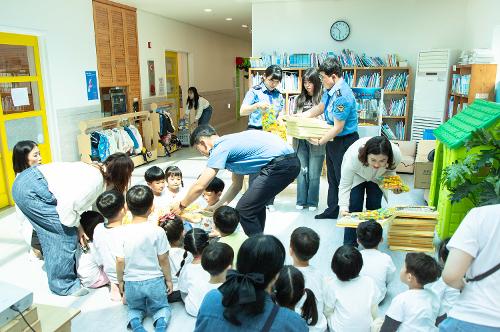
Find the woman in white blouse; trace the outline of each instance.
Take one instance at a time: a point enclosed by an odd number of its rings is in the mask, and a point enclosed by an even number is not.
[[[392,175],[396,174],[395,169],[401,160],[401,154],[397,145],[391,143],[386,137],[380,136],[361,138],[351,145],[347,150],[344,156],[341,168],[341,178],[339,186],[339,213],[344,216],[352,212],[359,212],[363,211],[365,193],[366,191],[366,210],[375,210],[381,208],[381,202],[383,194],[387,201],[387,190],[382,191],[380,185],[384,176]],[[344,233],[344,244],[354,245],[357,246],[356,235],[356,229],[352,228],[345,228]],[[393,190],[394,193],[399,194],[401,190]]]
[[[188,96],[186,104],[185,115],[189,121],[190,116],[190,112],[194,110],[195,114],[195,119],[197,122],[198,126],[206,124],[209,124],[213,109],[208,101],[204,98],[199,95],[195,87],[190,87],[188,90]]]
[[[83,232],[79,224],[80,215],[85,211],[90,210],[96,199],[105,189],[115,189],[124,193],[130,181],[134,165],[130,157],[123,153],[115,153],[107,158],[102,165],[79,162],[57,162],[31,167],[18,174],[13,184],[12,191],[14,201],[33,226],[38,235],[43,250],[48,281],[50,290],[59,295],[66,295],[81,296],[87,294],[88,290],[82,288],[75,269],[76,260],[75,255],[79,239],[81,244],[85,244]]]

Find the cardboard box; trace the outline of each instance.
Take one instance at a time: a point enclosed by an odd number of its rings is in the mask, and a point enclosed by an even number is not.
[[[432,175],[433,163],[428,160],[428,156],[429,152],[435,149],[436,140],[424,140],[418,142],[417,149],[417,153],[415,162],[414,181],[414,188],[429,189]]]
[[[395,140],[391,142],[395,144],[399,147],[401,154],[401,162],[397,165],[396,170],[397,173],[401,173],[414,174],[414,169],[417,141],[399,141]]]

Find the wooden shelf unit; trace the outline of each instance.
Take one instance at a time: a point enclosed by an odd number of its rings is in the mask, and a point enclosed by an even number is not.
[[[344,72],[348,71],[353,73],[353,83],[356,84],[359,76],[363,74],[376,72],[380,73],[381,81],[379,85],[383,87],[387,78],[391,75],[402,72],[406,72],[408,75],[406,90],[402,91],[384,90],[384,103],[387,109],[391,99],[400,99],[406,96],[406,110],[404,116],[383,116],[382,118],[388,122],[387,124],[394,130],[395,122],[398,121],[403,121],[405,125],[405,139],[408,139],[409,135],[409,123],[411,119],[409,116],[409,101],[411,74],[410,67],[343,67]],[[298,72],[299,90],[297,91],[281,91],[285,99],[285,110],[288,112],[289,95],[300,94],[302,90],[302,72],[309,68],[301,67],[299,68],[282,68],[283,72]],[[267,68],[249,68],[249,88],[252,88],[252,75],[256,72],[263,72]]]
[[[453,95],[454,98],[451,117],[455,115],[467,105],[471,104],[476,98],[493,101],[494,99],[497,65],[495,64],[470,64],[468,65],[453,65],[451,69],[448,94],[448,107],[445,111],[444,118],[446,122],[450,117],[450,100]],[[453,74],[464,75],[471,75],[468,94],[460,94],[452,91]]]

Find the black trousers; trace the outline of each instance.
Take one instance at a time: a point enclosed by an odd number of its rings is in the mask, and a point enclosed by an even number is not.
[[[351,189],[350,195],[349,206],[349,212],[362,212],[364,204],[365,196],[366,191],[366,210],[375,210],[381,208],[381,202],[383,193],[378,184],[370,181],[367,181],[362,183]],[[344,228],[344,244],[353,245],[357,244],[356,228]]]
[[[324,213],[333,219],[337,218],[339,213],[338,198],[338,188],[340,183],[341,173],[341,166],[344,155],[347,150],[353,143],[359,139],[359,134],[357,132],[343,136],[336,137],[331,141],[326,144],[326,154],[327,176],[329,186],[328,189],[327,204],[328,206]]]
[[[273,160],[267,165],[262,168],[260,172],[251,183],[248,189],[243,195],[237,204],[236,208],[240,215],[240,222],[245,233],[249,236],[264,232],[266,217],[266,202],[278,194],[290,184],[298,175],[300,171],[300,162],[297,156],[290,156],[278,161]]]

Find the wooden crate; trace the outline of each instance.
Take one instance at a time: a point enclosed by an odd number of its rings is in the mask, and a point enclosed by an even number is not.
[[[405,218],[398,216],[392,222],[388,234],[388,245],[391,250],[400,251],[429,252],[434,251],[434,245],[433,243],[435,227],[437,223],[437,219],[430,219],[426,216],[422,218]]]

